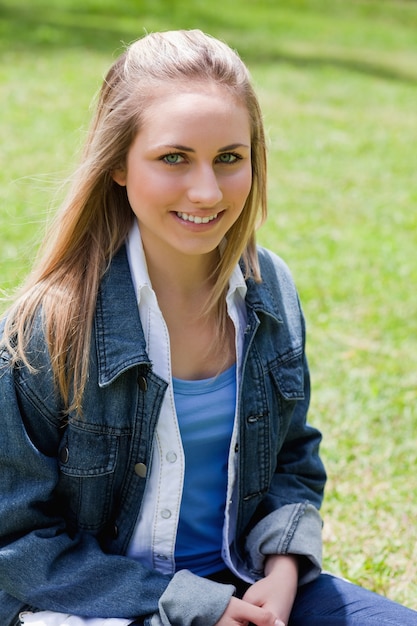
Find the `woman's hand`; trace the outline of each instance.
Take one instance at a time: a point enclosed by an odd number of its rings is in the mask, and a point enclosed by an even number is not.
[[[257,626],[286,626],[272,612],[267,609],[256,606],[249,602],[232,597],[225,611],[220,619],[215,626],[247,626],[251,623]]]
[[[267,558],[265,566],[265,577],[252,585],[246,592],[243,597],[243,601],[251,604],[255,607],[259,607],[276,616],[278,623],[287,625],[294,601],[298,585],[298,564],[297,557],[286,555],[274,555]]]

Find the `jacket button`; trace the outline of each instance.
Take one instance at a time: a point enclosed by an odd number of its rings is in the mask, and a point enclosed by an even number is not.
[[[118,538],[119,532],[118,526],[115,523],[112,529],[112,537],[114,540]]]
[[[65,447],[61,449],[59,456],[60,460],[63,464],[66,464],[68,462],[69,458],[69,451],[67,446],[65,446]]]
[[[143,463],[139,463],[135,464],[134,470],[137,476],[142,477],[140,478],[145,478],[147,473],[147,466]]]
[[[146,392],[148,387],[146,378],[144,377],[145,376],[139,375],[137,379],[137,382],[139,387],[141,391]]]

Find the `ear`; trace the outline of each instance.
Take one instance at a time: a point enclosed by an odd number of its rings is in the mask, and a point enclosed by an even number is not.
[[[113,180],[121,186],[126,186],[127,173],[125,169],[124,168],[121,168],[113,170],[112,175]]]

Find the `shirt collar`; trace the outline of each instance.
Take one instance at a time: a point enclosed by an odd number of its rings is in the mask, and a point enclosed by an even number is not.
[[[237,299],[244,300],[247,292],[247,285],[245,280],[241,269],[239,264],[237,264],[233,271],[231,276],[229,280],[229,285],[226,297],[227,303],[235,302]]]
[[[135,219],[126,239],[126,247],[128,259],[137,301],[139,303],[144,291],[148,292],[148,293],[153,291],[148,271],[146,259],[141,238],[139,227],[136,219]]]

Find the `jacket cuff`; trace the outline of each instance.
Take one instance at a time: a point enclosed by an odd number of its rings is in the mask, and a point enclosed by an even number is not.
[[[320,574],[322,565],[322,521],[318,511],[312,504],[302,503],[285,505],[262,519],[252,530],[249,534],[246,541],[246,549],[249,556],[249,563],[255,577],[263,576],[265,558],[270,555],[285,554],[297,555],[306,557],[299,579],[299,585],[311,582]]]
[[[198,576],[187,570],[181,570],[175,574],[159,601],[159,612],[153,615],[150,621],[150,626],[212,626],[216,624],[226,609],[235,590],[234,586],[217,583],[202,577]]]

